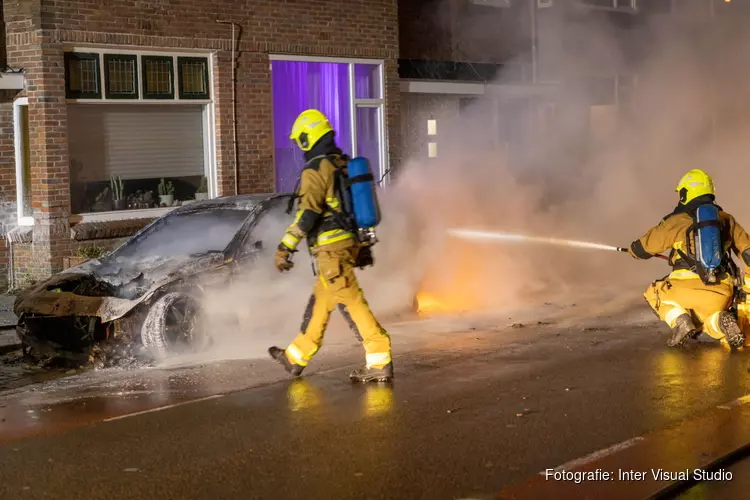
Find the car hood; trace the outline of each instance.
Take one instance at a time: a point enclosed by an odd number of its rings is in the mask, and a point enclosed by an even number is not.
[[[222,265],[225,261],[224,255],[218,252],[194,256],[158,257],[133,261],[109,257],[99,260],[93,259],[66,270],[19,294],[14,306],[14,312],[17,316],[26,313],[61,316],[75,315],[100,317],[102,322],[112,321],[124,315],[160,288],[170,283]]]

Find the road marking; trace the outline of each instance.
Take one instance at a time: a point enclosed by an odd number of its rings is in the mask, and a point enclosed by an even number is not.
[[[610,455],[628,448],[645,439],[644,437],[636,437],[592,453],[588,455],[568,462],[553,469],[554,472],[559,472],[565,470],[571,470],[589,463],[600,458]],[[545,475],[547,471],[541,471],[538,475]]]
[[[173,404],[141,411],[113,417],[103,420],[105,422],[109,422],[140,415],[164,410],[189,404],[210,400],[220,398],[224,396],[223,394],[219,394],[197,399]]]
[[[722,405],[717,406],[717,408],[728,410],[734,407],[749,403],[750,403],[750,395],[745,395],[730,402]]]

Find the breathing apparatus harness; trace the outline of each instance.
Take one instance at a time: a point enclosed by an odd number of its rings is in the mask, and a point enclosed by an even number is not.
[[[695,199],[699,202],[678,206],[671,215],[679,213],[688,213],[694,222],[688,227],[685,237],[685,251],[675,247],[670,254],[671,262],[675,252],[685,263],[689,270],[697,274],[705,285],[714,285],[720,282],[722,275],[727,274],[735,279],[739,275],[737,267],[728,252],[724,244],[727,240],[726,229],[719,216],[721,208],[713,202],[712,197],[704,200]]]
[[[374,183],[374,177],[370,171],[349,176],[345,170],[352,160],[343,153],[317,155],[307,161],[304,168],[308,168],[324,159],[328,159],[335,167],[334,182],[334,192],[336,197],[340,202],[340,210],[335,209],[328,204],[328,208],[336,222],[344,229],[353,233],[359,245],[355,266],[361,269],[375,264],[371,249],[378,241],[374,228],[360,228],[357,219],[357,208],[352,195],[352,186],[361,183]],[[288,203],[286,214],[292,214],[294,203],[299,197],[299,191],[301,183],[301,173],[296,180],[294,191]]]

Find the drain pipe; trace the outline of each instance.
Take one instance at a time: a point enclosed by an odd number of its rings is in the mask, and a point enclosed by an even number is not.
[[[6,235],[6,242],[8,246],[9,255],[8,290],[15,290],[16,281],[15,277],[14,256],[13,240],[10,234],[8,232]]]
[[[237,44],[238,40],[235,35],[235,28],[240,29],[238,25],[232,21],[220,20],[216,20],[216,23],[223,24],[231,24],[232,28],[232,47],[231,51],[232,67],[232,101],[233,143],[234,165],[234,171],[235,195],[239,195],[239,184],[238,180],[239,176],[238,152],[237,131],[237,119],[236,114],[237,110],[236,97],[236,88],[237,84],[236,79],[236,68],[237,64],[236,60]]]

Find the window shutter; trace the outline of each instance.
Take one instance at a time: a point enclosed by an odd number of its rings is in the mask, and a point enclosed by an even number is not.
[[[71,168],[80,170],[74,176],[76,180],[88,182],[105,180],[112,176],[120,176],[124,179],[191,176],[204,174],[203,105],[143,105],[69,104],[68,109],[69,139]]]

